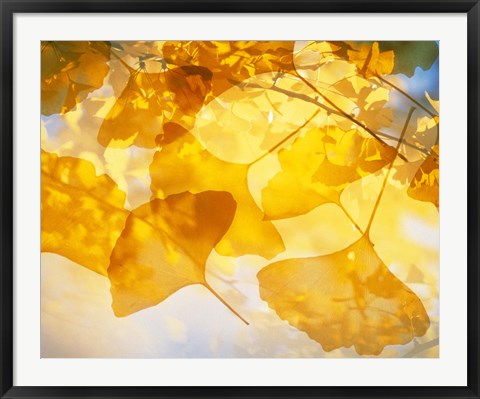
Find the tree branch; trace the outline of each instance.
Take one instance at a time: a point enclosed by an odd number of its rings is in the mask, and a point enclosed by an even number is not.
[[[242,89],[247,88],[259,89],[268,90],[283,94],[288,97],[296,98],[303,101],[313,104],[326,111],[327,113],[332,114],[343,117],[345,116],[342,113],[336,110],[326,106],[313,98],[307,95],[301,93],[297,93],[289,90],[278,87],[274,85],[267,87],[254,83],[247,83],[230,79],[228,81],[233,84],[234,84]],[[407,146],[417,150],[428,156],[430,153],[426,148],[422,148],[415,145],[402,138],[401,143]],[[383,132],[378,131],[374,133],[379,136],[399,142],[399,138],[388,134]]]

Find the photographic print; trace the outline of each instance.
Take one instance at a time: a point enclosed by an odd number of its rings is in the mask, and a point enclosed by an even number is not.
[[[41,41],[41,348],[42,358],[412,358],[439,357],[439,41],[350,41],[318,40],[302,41]]]

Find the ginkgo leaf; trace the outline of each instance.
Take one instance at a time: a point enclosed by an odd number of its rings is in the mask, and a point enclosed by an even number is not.
[[[93,165],[88,161],[71,157],[59,157],[54,154],[42,151],[41,160],[42,180],[41,225],[42,229],[41,238],[41,245],[42,251],[56,253],[65,257],[100,274],[106,275],[111,252],[119,235],[123,229],[128,212],[124,209],[125,193],[120,190],[112,179],[106,175],[97,176]]]
[[[382,128],[391,126],[394,118],[394,111],[389,103],[391,89],[388,87],[379,86],[373,82],[359,75],[355,74],[352,76],[347,76],[343,79],[338,80],[333,86],[340,95],[336,97],[335,102],[346,112],[353,116],[356,120],[374,132],[379,132]],[[338,126],[347,129],[351,128],[352,124],[352,120],[346,118],[341,115],[332,115]],[[388,103],[389,107],[385,107]]]
[[[373,87],[372,82],[360,75],[355,74],[352,76],[348,76],[344,78],[339,80],[332,85],[339,93],[345,97],[352,99],[355,103],[358,98],[360,93],[365,89],[369,91],[367,95],[371,92],[376,91]],[[387,97],[385,100],[389,98]]]
[[[356,103],[358,107],[359,111],[357,119],[372,130],[377,131],[384,127],[388,127],[392,124],[393,118],[393,109],[385,107],[389,99],[389,90],[381,87],[374,90],[370,88],[362,88],[359,93]]]
[[[350,60],[357,65],[360,74],[368,78],[392,73],[394,66],[395,53],[391,50],[387,51],[381,51],[378,42],[374,42],[371,44],[367,44],[355,42],[348,42],[355,49],[351,50],[348,50],[348,55]]]
[[[300,330],[305,332],[314,340],[320,343],[325,351],[331,351],[337,348],[354,346],[359,355],[379,355],[385,346],[409,343],[414,337],[424,335],[430,326],[429,318],[423,305],[417,295],[392,274],[377,254],[368,236],[364,235],[357,241],[343,250],[327,255],[317,257],[289,259],[273,263],[262,269],[257,275],[260,285],[260,295],[281,318]]]
[[[430,153],[420,167],[411,182],[407,192],[410,197],[421,201],[433,203],[439,209],[439,146],[435,144]]]
[[[271,222],[263,220],[263,213],[256,204],[249,190],[248,183],[249,165],[226,162],[217,158],[207,151],[197,139],[184,128],[174,123],[167,123],[164,127],[164,133],[159,142],[161,150],[155,154],[150,170],[151,180],[151,189],[154,196],[158,198],[165,198],[169,195],[186,191],[197,193],[208,190],[226,191],[232,194],[238,205],[234,220],[225,235],[216,247],[218,253],[228,256],[238,256],[246,254],[257,254],[267,258],[271,258],[284,250],[283,242],[279,234]]]
[[[208,256],[229,227],[235,214],[236,204],[231,194],[225,192],[208,191],[192,195],[187,192],[170,196],[164,200],[156,199],[133,210],[128,217],[125,227],[112,252],[108,274],[111,284],[112,306],[116,316],[125,316],[143,309],[156,305],[183,287],[194,284],[201,284],[210,289],[205,277],[205,266]]]
[[[185,66],[159,73],[149,73],[145,71],[135,70],[130,71],[130,77],[123,91],[101,125],[98,135],[98,142],[104,146],[124,148],[133,144],[142,147],[155,148],[155,137],[161,133],[163,124],[168,121],[174,121],[190,129],[194,124],[194,116],[201,108],[210,89],[210,81],[212,74],[207,68],[198,66]]]
[[[179,66],[198,65],[208,68],[213,73],[212,82],[212,92],[215,97],[234,85],[255,75],[268,72],[289,71],[293,69],[293,59],[294,41],[201,41],[179,42],[170,41],[163,44],[163,55],[168,63]]]
[[[290,148],[281,150],[278,155],[282,170],[270,180],[267,187],[262,190],[262,203],[266,218],[271,220],[292,217],[307,213],[318,206],[327,203],[335,203],[340,205],[340,196],[343,190],[348,184],[382,168],[394,159],[396,152],[394,148],[384,144],[373,138],[363,136],[358,130],[344,131],[334,125],[323,128],[315,128],[310,130],[302,137],[297,138]]]
[[[394,179],[402,183],[412,184],[412,190],[416,184],[418,184],[422,178],[423,172],[420,171],[423,163],[426,162],[429,153],[433,155],[433,152],[436,152],[438,157],[438,150],[435,151],[435,146],[438,142],[439,134],[439,115],[432,116],[428,116],[422,116],[417,118],[416,129],[408,140],[416,146],[405,147],[405,152],[408,156],[409,162],[402,165],[396,165],[395,170]],[[437,165],[432,168],[438,169],[438,160],[435,161]],[[434,198],[439,196],[432,192]],[[431,105],[435,108],[435,102]],[[421,148],[421,152],[417,149]],[[428,161],[426,164],[428,169]],[[412,182],[416,179],[416,183]]]
[[[50,115],[56,113],[64,113],[75,107],[76,104],[84,100],[89,93],[102,86],[104,80],[109,70],[107,63],[110,57],[110,46],[108,42],[67,41],[57,41],[53,42],[42,42],[41,65],[41,111],[43,115]]]

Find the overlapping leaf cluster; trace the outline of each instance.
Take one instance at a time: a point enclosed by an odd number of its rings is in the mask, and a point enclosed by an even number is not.
[[[387,345],[405,344],[425,334],[431,322],[419,296],[393,273],[377,252],[369,231],[384,190],[400,182],[408,184],[402,195],[439,206],[439,179],[438,102],[413,100],[390,80],[390,74],[413,75],[416,67],[429,68],[439,55],[435,42],[334,42],[182,41],[178,42],[42,42],[42,115],[68,114],[103,90],[113,100],[100,104],[105,113],[99,117],[98,107],[84,107],[84,118],[99,119],[97,139],[103,151],[133,157],[144,149],[155,149],[148,168],[140,172],[148,176],[151,199],[131,210],[127,195],[112,176],[101,174],[87,158],[57,155],[42,150],[42,251],[57,253],[110,279],[113,311],[121,317],[158,304],[184,286],[202,284],[237,315],[241,317],[208,283],[204,269],[212,250],[224,256],[256,255],[273,261],[258,272],[259,296],[284,320],[310,336],[327,351],[353,346],[360,355],[379,355]],[[302,256],[279,260],[288,247],[274,222],[304,215],[326,204],[335,204],[355,227],[360,238],[337,252],[310,257]],[[349,213],[341,199],[345,190],[371,176],[385,177],[385,185],[371,203],[369,225],[364,225]],[[254,191],[251,174],[263,161],[272,171],[261,188]],[[410,114],[389,100],[394,91],[409,100]],[[409,120],[414,110],[422,113],[415,127]]]

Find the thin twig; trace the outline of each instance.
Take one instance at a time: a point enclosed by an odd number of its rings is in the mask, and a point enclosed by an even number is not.
[[[364,232],[354,219],[343,205],[340,201],[336,204],[340,207],[347,217],[352,223],[355,228],[356,228],[363,236]]]
[[[270,154],[295,135],[307,125],[317,116],[320,111],[321,110],[317,110],[310,118],[306,120],[304,124],[303,124],[277,143],[262,155],[249,164],[249,166],[251,166],[264,158],[269,154]]]
[[[315,105],[323,109],[328,113],[343,117],[345,116],[336,110],[326,106],[313,98],[307,95],[287,90],[274,85],[269,87],[265,87],[251,82],[247,83],[230,79],[229,78],[229,82],[234,84],[241,88],[248,88],[268,90],[274,91],[282,94],[288,97],[296,98],[301,100]],[[402,140],[402,144],[419,151],[428,156],[430,153],[426,148],[422,148],[405,140]],[[382,137],[396,141],[399,141],[399,138],[380,131],[376,131],[375,134]]]
[[[407,93],[402,89],[396,85],[384,78],[378,75],[375,76],[381,81],[385,83],[395,89],[427,113],[431,116],[433,117],[437,117],[438,116],[423,105],[414,98]]]
[[[374,219],[380,202],[382,197],[394,163],[395,157],[391,162],[389,166],[385,177],[383,181],[382,186],[376,201],[370,217],[369,221],[365,230],[365,234],[369,234],[370,229]],[[400,137],[403,138],[405,134],[412,115],[416,109],[415,107],[411,107],[406,120]],[[397,144],[396,149],[397,155],[401,144],[401,139]]]
[[[387,146],[388,144],[383,141],[378,135],[364,124],[355,118],[344,111],[331,100],[306,79],[302,76],[296,71],[295,76],[299,78],[303,82],[316,93],[320,96],[329,104],[340,113],[343,117],[351,121],[360,127],[368,133],[383,145]],[[397,154],[402,160],[406,161],[406,158],[401,154]]]
[[[206,283],[205,286],[220,302],[224,305],[234,314],[247,325],[249,325],[249,322],[244,319],[240,314],[219,295],[211,286]]]

